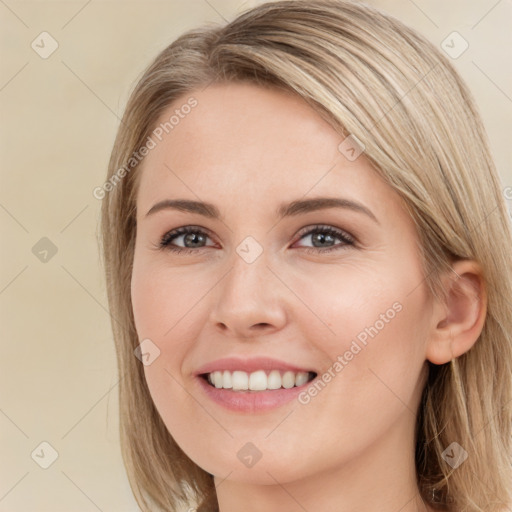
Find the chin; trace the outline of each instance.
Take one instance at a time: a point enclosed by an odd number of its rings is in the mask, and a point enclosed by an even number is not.
[[[299,480],[311,476],[312,467],[306,463],[303,453],[299,451],[292,457],[280,456],[277,450],[270,451],[271,456],[265,456],[264,452],[259,456],[254,448],[241,444],[242,448],[234,452],[234,456],[226,457],[225,453],[213,453],[209,459],[205,461],[204,452],[194,462],[205,471],[222,480],[226,478],[231,481],[259,485],[274,485],[278,482],[283,484]]]

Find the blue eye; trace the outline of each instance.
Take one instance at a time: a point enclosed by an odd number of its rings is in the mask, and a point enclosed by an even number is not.
[[[166,248],[177,253],[191,253],[204,248],[206,246],[195,247],[186,247],[182,248],[171,243],[178,238],[183,237],[183,243],[200,244],[210,236],[203,229],[192,226],[185,226],[187,227],[179,228],[167,233],[163,236],[160,242],[159,247],[163,249]]]
[[[323,253],[329,252],[335,250],[339,250],[355,244],[355,239],[347,233],[339,229],[328,226],[316,226],[301,234],[300,239],[307,237],[311,237],[312,241],[321,244],[320,246],[306,247],[306,252]],[[343,243],[329,246],[322,246],[322,244],[328,244],[333,243],[336,238]]]
[[[204,244],[209,237],[209,235],[204,229],[193,226],[186,226],[169,232],[164,235],[161,240],[158,247],[161,249],[167,249],[176,253],[192,253],[200,251],[208,246]],[[328,226],[314,226],[300,235],[300,240],[309,236],[312,237],[312,241],[321,245],[314,247],[302,247],[306,252],[323,253],[342,249],[355,244],[355,239],[347,233],[339,229]],[[173,242],[181,237],[184,244],[190,244],[192,247],[181,247],[174,244]],[[332,244],[337,238],[341,243],[330,246],[325,244]]]

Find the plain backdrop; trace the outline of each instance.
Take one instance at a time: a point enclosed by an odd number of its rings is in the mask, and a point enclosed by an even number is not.
[[[0,512],[76,512],[113,511],[134,512],[139,510],[131,494],[120,455],[117,408],[118,378],[105,291],[96,240],[100,203],[91,192],[104,181],[110,150],[130,90],[146,65],[157,53],[183,32],[206,22],[222,23],[259,2],[234,0],[110,1],[1,1],[0,6],[1,67],[0,71],[1,159],[0,220],[2,231],[0,287],[1,328],[0,411]],[[426,0],[369,0],[370,4],[380,7],[420,31],[438,46],[455,30],[470,46],[453,62],[471,88],[481,111],[504,188],[512,186],[511,156],[512,96],[510,53],[512,46],[512,2],[508,0]]]

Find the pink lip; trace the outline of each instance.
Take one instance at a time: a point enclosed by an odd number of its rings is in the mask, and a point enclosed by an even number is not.
[[[263,412],[277,408],[293,400],[310,385],[312,381],[300,386],[287,389],[282,388],[277,390],[259,391],[252,391],[248,390],[240,391],[235,391],[228,389],[216,388],[211,385],[203,378],[199,376],[195,378],[203,392],[212,400],[218,404],[229,410],[244,413],[254,413]]]
[[[293,400],[310,385],[311,381],[299,386],[288,389],[281,388],[277,390],[257,391],[246,390],[242,391],[234,391],[230,389],[216,388],[208,383],[202,375],[216,371],[226,370],[231,371],[240,370],[249,373],[259,370],[269,371],[274,370],[301,372],[312,372],[313,370],[303,368],[274,359],[262,357],[247,359],[231,358],[220,359],[205,365],[194,373],[199,386],[209,399],[229,410],[244,413],[256,413],[271,410],[281,406]]]
[[[260,370],[264,370],[268,372],[272,370],[278,370],[298,372],[303,372],[314,371],[314,370],[303,368],[275,359],[263,357],[258,357],[247,359],[243,359],[230,357],[228,358],[223,358],[204,365],[198,369],[194,374],[197,375],[225,370],[232,371],[240,370],[249,373]]]

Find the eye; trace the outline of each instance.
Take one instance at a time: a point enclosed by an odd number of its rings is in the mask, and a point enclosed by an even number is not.
[[[306,252],[323,253],[329,252],[335,250],[340,250],[355,244],[355,239],[349,234],[339,229],[329,226],[313,226],[301,231],[299,241],[310,236],[314,247],[302,247]],[[158,248],[163,249],[167,249],[176,253],[196,253],[202,249],[209,246],[204,244],[210,237],[207,231],[201,228],[194,226],[186,226],[169,232],[164,235],[159,243]],[[177,246],[174,241],[181,239],[185,247]],[[342,242],[333,246],[331,245],[337,239]]]
[[[308,230],[301,233],[300,238],[301,240],[307,237],[310,237],[314,247],[305,247],[305,252],[324,253],[336,250],[340,250],[355,244],[355,239],[349,234],[339,229],[329,226],[315,226],[312,228],[305,228]],[[336,239],[341,240],[341,244],[331,245]]]
[[[177,253],[191,253],[206,247],[202,245],[210,235],[201,228],[193,226],[186,226],[166,233],[162,238],[159,244],[159,248],[163,249],[165,248]],[[182,247],[176,246],[173,242],[178,239],[182,239],[184,244],[189,244],[189,246]]]

